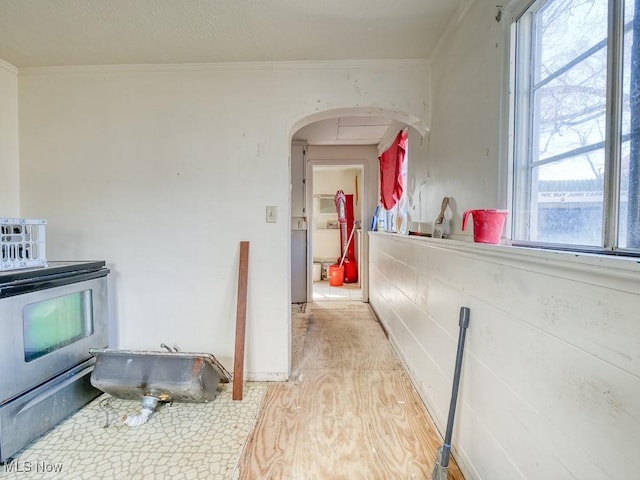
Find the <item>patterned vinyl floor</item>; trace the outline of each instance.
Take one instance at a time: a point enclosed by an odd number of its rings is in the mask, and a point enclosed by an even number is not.
[[[147,423],[137,427],[127,427],[121,417],[130,414],[139,414],[141,402],[116,399],[104,394],[48,432],[15,456],[12,463],[0,465],[0,480],[54,479],[58,480],[113,479],[197,479],[228,480],[235,477],[239,457],[255,422],[266,388],[266,384],[249,382],[244,385],[243,401],[232,401],[231,396],[231,384],[220,384],[218,396],[211,402],[204,404],[190,404],[184,403],[160,404]]]

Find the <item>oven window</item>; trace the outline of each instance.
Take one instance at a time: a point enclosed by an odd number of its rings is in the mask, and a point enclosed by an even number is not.
[[[24,354],[25,361],[29,362],[70,344],[93,333],[92,296],[91,289],[70,294],[29,304],[23,308]]]

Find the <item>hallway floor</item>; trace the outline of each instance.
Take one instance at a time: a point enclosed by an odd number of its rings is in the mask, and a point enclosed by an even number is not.
[[[321,281],[313,282],[313,302],[334,300],[343,301],[362,301],[362,291],[359,283],[355,283],[349,284],[345,283],[341,286],[337,287],[331,286],[328,281],[325,280]]]
[[[269,384],[257,423],[239,463],[240,480],[268,479],[315,480],[384,480],[429,479],[441,441],[419,397],[380,326],[366,304],[358,302],[315,302],[298,318],[307,327],[298,329],[294,321],[294,334],[304,332],[304,337],[297,340],[304,344],[298,363],[294,364],[290,382]],[[450,480],[464,479],[453,460],[448,471]]]

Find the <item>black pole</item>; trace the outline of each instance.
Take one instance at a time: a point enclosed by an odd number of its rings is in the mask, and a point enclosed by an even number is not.
[[[466,333],[466,330],[469,324],[470,309],[466,307],[461,307],[459,317],[459,334],[456,361],[455,365],[452,391],[447,424],[443,447],[441,457],[440,466],[445,468],[448,467],[451,445],[451,441],[457,400],[462,364],[463,353]]]

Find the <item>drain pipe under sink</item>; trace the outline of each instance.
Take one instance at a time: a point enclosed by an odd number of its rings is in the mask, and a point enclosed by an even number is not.
[[[151,396],[143,396],[142,401],[142,412],[138,415],[130,415],[123,417],[123,421],[130,427],[139,426],[147,422],[157,405],[159,400],[157,397]]]

